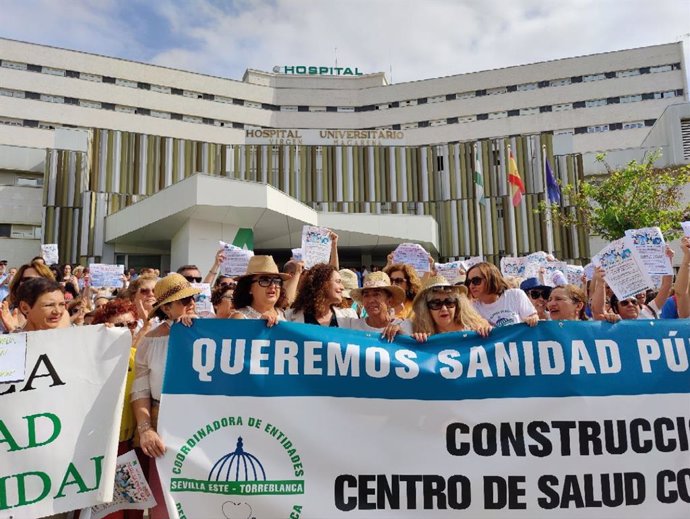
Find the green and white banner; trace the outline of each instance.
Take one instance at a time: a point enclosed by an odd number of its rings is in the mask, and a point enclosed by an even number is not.
[[[132,335],[125,329],[109,329],[102,326],[83,327],[27,333],[26,368],[23,380],[9,384],[0,384],[0,519],[30,519],[88,507],[109,501],[112,497],[119,429]]]

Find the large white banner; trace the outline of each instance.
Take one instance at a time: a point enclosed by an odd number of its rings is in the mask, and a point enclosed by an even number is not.
[[[690,381],[688,327],[684,321],[605,323],[546,322],[534,328],[517,325],[494,330],[487,340],[469,332],[438,335],[421,346],[409,337],[386,343],[376,334],[285,323],[267,329],[263,321],[205,321],[188,328],[173,327],[167,369],[176,376],[166,378],[158,430],[169,448],[159,465],[170,512],[178,518],[418,518],[422,517],[595,518],[687,518],[690,507]]]
[[[88,507],[111,500],[112,496],[120,421],[132,334],[126,329],[109,329],[102,326],[83,327],[27,333],[26,371],[22,381],[0,386],[0,519],[30,519]]]

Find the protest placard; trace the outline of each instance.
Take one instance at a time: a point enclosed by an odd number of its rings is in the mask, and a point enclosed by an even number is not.
[[[684,235],[690,237],[690,221],[685,221],[687,222],[681,222],[681,225]]]
[[[124,265],[98,264],[93,263],[89,265],[90,282],[92,287],[98,288],[103,287],[121,287],[123,284],[122,277],[124,274]]]
[[[14,382],[24,380],[25,376],[26,360],[26,333],[0,334],[0,383]]]
[[[627,244],[626,239],[622,238],[609,244],[592,258],[592,263],[603,268],[605,272],[605,281],[619,300],[628,298],[649,288],[653,288],[653,283],[643,266],[636,250]]]
[[[201,290],[200,294],[194,296],[195,304],[195,311],[198,316],[203,317],[214,317],[215,315],[214,309],[211,300],[211,288],[209,283],[190,283],[195,288]]]
[[[626,230],[625,237],[628,247],[635,249],[646,271],[650,276],[659,275],[673,275],[673,268],[670,260],[666,254],[666,243],[659,227],[650,227],[648,228]]]
[[[552,287],[563,284],[567,280],[565,272],[566,272],[568,266],[566,262],[557,261],[548,262],[544,265],[543,280],[544,285]],[[575,284],[579,284],[579,282]]]
[[[221,264],[219,270],[221,276],[232,277],[240,276],[245,274],[250,258],[254,255],[253,251],[239,247],[220,241],[219,242],[220,246],[223,250],[224,259]]]
[[[438,262],[435,266],[438,275],[443,276],[449,283],[454,284],[464,281],[466,272],[464,262],[460,261],[455,261],[453,262],[439,264]]]
[[[548,263],[547,254],[542,251],[537,251],[539,252],[532,253],[524,257],[525,266],[524,271],[524,278],[538,278],[543,268],[545,268]]]
[[[429,254],[421,245],[413,243],[404,243],[397,246],[393,253],[392,261],[396,264],[406,264],[411,266],[415,269],[417,273],[422,274],[430,271],[429,258]]]
[[[578,286],[582,285],[582,277],[584,274],[584,267],[576,265],[567,264],[565,273],[568,283]]]
[[[583,267],[583,273],[588,281],[592,281],[594,273],[594,268],[595,268],[594,264],[590,262],[591,263],[589,263]]]
[[[302,240],[301,244],[302,258],[305,268],[310,268],[319,263],[329,263],[331,254],[331,247],[330,230],[326,228],[304,225],[302,231]]]
[[[467,272],[473,266],[479,263],[485,262],[485,258],[482,256],[474,256],[464,260],[464,262]]]
[[[595,322],[541,322],[536,326],[516,325],[493,330],[488,339],[466,332],[433,335],[422,347],[412,338],[400,337],[390,344],[374,334],[283,322],[269,329],[261,321],[203,321],[190,328],[175,324],[171,332],[167,367],[177,375],[165,379],[158,427],[168,450],[158,465],[171,517],[247,517],[384,518],[573,518],[577,517],[640,518],[687,517],[688,503],[679,490],[687,493],[690,440],[690,380],[687,337],[662,346],[679,326],[672,321],[607,323]]]
[[[0,519],[31,519],[94,506],[112,500],[120,420],[123,406],[125,382],[132,338],[129,330],[98,325],[32,332],[27,332],[26,376],[23,381],[0,386]]]
[[[525,277],[525,258],[519,257],[520,258],[512,257],[502,257],[500,260],[500,268],[502,275],[506,276]]]
[[[42,256],[46,265],[51,265],[59,263],[58,244],[41,244],[41,250]]]
[[[112,501],[82,510],[78,519],[101,519],[115,512],[122,510],[145,510],[156,506],[156,501],[147,482],[134,450],[118,456],[114,479],[113,496]]]

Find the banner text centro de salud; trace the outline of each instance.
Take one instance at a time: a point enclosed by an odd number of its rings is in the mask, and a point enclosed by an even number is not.
[[[267,144],[272,145],[299,145],[340,146],[404,146],[406,142],[405,132],[401,130],[366,130],[290,129],[247,129],[245,133],[245,143],[251,145]]]
[[[688,325],[681,321],[650,321],[614,323],[543,322],[533,329],[521,324],[494,330],[485,340],[470,332],[437,335],[422,345],[407,336],[387,344],[378,334],[287,323],[268,329],[262,321],[208,321],[173,328],[167,370],[176,375],[165,379],[159,429],[169,449],[159,465],[170,509],[180,518],[208,517],[375,518],[464,517],[577,517],[638,518],[687,517],[690,506],[690,381]]]

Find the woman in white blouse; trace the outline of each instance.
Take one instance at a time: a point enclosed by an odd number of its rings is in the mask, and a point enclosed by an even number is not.
[[[195,288],[180,274],[173,273],[158,281],[154,288],[157,303],[153,308],[150,318],[156,315],[161,319],[162,323],[143,338],[136,352],[135,365],[135,379],[132,386],[131,401],[137,424],[137,432],[142,452],[150,457],[161,457],[165,451],[165,446],[156,430],[158,413],[158,406],[161,396],[170,329],[172,323],[179,321],[187,325],[191,324],[191,319],[195,317],[194,295],[201,292]],[[148,476],[149,484],[158,504],[150,512],[150,519],[166,519],[168,515],[155,463],[151,463]]]

